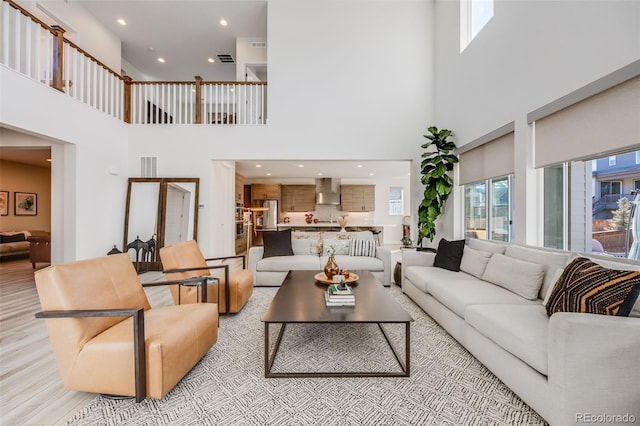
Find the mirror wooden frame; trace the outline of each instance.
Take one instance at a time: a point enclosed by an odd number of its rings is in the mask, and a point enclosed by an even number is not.
[[[127,253],[127,246],[133,241],[129,241],[129,230],[131,211],[131,199],[133,184],[138,183],[159,183],[159,191],[158,202],[155,220],[157,224],[156,235],[156,244],[155,259],[146,263],[144,270],[163,270],[157,253],[160,247],[164,247],[165,242],[167,199],[167,194],[169,186],[174,183],[193,183],[195,188],[194,192],[193,207],[193,235],[189,239],[197,240],[199,200],[199,178],[129,178],[127,192],[124,225],[124,230],[122,251]],[[138,272],[142,272],[139,267]]]

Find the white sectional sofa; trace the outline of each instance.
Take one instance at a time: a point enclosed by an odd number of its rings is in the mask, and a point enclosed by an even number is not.
[[[433,266],[435,253],[404,251],[402,261],[402,290],[501,380],[552,425],[566,425],[586,423],[613,424],[640,422],[640,318],[579,313],[559,312],[548,316],[543,302],[564,268],[577,254],[470,239],[465,246],[459,273]],[[638,263],[591,259],[607,268],[625,270],[640,270]],[[538,278],[542,284],[532,297],[530,282]],[[534,271],[525,268],[532,264],[543,265]]]
[[[322,270],[328,259],[326,248],[331,245],[338,245],[338,253],[334,257],[339,267],[350,271],[365,270],[369,271],[385,286],[389,286],[391,281],[391,250],[386,247],[377,246],[375,250],[375,256],[354,256],[348,254],[348,245],[352,240],[363,239],[373,241],[373,234],[369,231],[362,232],[348,232],[344,233],[334,232],[292,232],[292,248],[294,255],[290,256],[277,256],[264,258],[264,246],[250,247],[248,254],[248,268],[253,272],[254,280],[254,286],[280,286],[289,270]],[[322,255],[317,254],[319,246],[324,248]]]

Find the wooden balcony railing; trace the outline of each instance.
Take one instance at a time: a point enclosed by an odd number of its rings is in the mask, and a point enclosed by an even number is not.
[[[11,0],[3,0],[0,10],[0,63],[31,78],[56,89],[75,99],[123,121],[134,124],[208,124],[221,125],[242,124],[255,125],[266,124],[266,82],[204,82],[198,75],[192,82],[156,82],[136,81],[122,76],[64,37],[64,29],[47,25]]]

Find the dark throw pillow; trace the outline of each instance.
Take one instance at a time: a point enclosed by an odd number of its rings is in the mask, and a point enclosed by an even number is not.
[[[0,243],[9,243],[25,241],[26,239],[25,234],[23,233],[17,233],[19,234],[8,235],[4,234],[0,234]]]
[[[434,266],[456,272],[459,272],[465,244],[465,240],[448,241],[445,239],[441,239],[439,243],[434,262]]]
[[[638,300],[640,296],[640,285],[636,285],[629,294],[623,302],[618,311],[617,316],[630,316],[634,317],[638,315],[634,313],[634,306]]]
[[[262,232],[264,245],[264,251],[263,258],[278,256],[290,256],[294,255],[292,248],[291,233],[291,229],[280,231],[266,231]]]
[[[557,312],[574,312],[607,315],[617,315],[634,287],[640,285],[640,271],[625,271],[605,268],[586,258],[580,256],[566,266],[562,274],[554,286],[546,306],[547,313],[549,316]]]

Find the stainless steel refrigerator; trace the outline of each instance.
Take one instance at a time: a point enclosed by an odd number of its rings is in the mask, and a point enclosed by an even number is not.
[[[260,211],[256,211],[256,229],[269,230],[276,230],[278,221],[278,200],[255,200],[253,203],[253,207],[263,208],[266,210]]]

